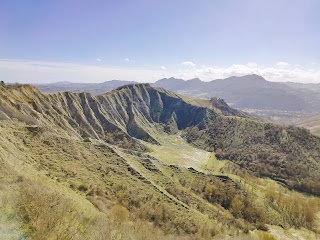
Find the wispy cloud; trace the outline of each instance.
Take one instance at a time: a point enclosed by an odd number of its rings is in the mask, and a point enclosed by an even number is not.
[[[130,62],[132,61],[128,58],[124,58],[124,61],[129,62]]]
[[[186,62],[182,62],[181,64],[188,67],[194,67],[197,65],[191,61],[184,61]]]
[[[173,77],[187,79],[195,78],[197,77],[205,81],[224,78],[232,76],[241,76],[249,74],[258,74],[270,81],[283,81],[306,82],[320,82],[320,67],[318,64],[314,65],[301,65],[291,64],[280,66],[276,63],[272,66],[265,66],[254,63],[240,64],[235,64],[228,66],[199,66],[193,65],[187,68],[183,67],[172,70],[167,70],[166,66],[161,66],[155,69],[147,68],[112,67],[100,66],[103,64],[91,65],[59,62],[55,62],[24,60],[0,59],[0,80],[25,83],[38,83],[64,81],[83,82],[100,82],[112,79],[119,79],[136,81],[141,82],[152,82],[165,77]]]
[[[97,63],[98,62],[99,62],[103,61],[99,58],[96,58]]]
[[[309,82],[320,83],[320,69],[312,68],[311,70],[308,66],[293,67],[289,64],[287,64],[280,66],[277,64],[274,66],[260,66],[256,64],[235,64],[225,67],[209,67],[203,66],[194,70],[193,77],[198,77],[204,79],[211,79],[224,78],[232,76],[241,76],[251,74],[255,74],[260,75],[270,81],[278,81],[282,82],[284,81],[303,82],[307,83]]]

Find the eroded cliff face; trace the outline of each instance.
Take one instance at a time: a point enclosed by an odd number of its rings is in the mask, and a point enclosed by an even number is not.
[[[200,125],[204,125],[206,119],[211,116],[216,114],[212,111],[202,107],[194,106],[185,102],[176,94],[163,90],[155,89],[146,84],[137,84],[135,85],[128,85],[102,95],[94,96],[88,93],[76,93],[66,92],[49,95],[45,94],[30,86],[1,86],[0,115],[1,119],[11,119],[15,118],[29,124],[51,127],[59,127],[76,137],[100,139],[105,140],[111,135],[115,135],[124,137],[129,136],[157,144],[156,135],[157,128],[161,128],[168,132],[175,132],[186,128],[190,126]]]

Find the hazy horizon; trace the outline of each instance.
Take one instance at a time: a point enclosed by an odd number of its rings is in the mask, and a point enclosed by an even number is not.
[[[86,81],[81,82],[73,81],[67,81],[69,80],[62,81],[42,82],[35,82],[37,81],[31,82],[33,81],[28,82],[10,81],[5,82],[5,83],[12,84],[18,83],[19,84],[24,84],[41,85],[65,83],[84,84],[97,84],[114,81],[134,82],[135,83],[154,83],[160,80],[168,79],[169,80],[173,78],[173,79],[186,81],[190,81],[196,79],[198,79],[203,82],[209,82],[219,80],[223,80],[234,77],[240,77],[238,78],[245,77],[251,75],[255,75],[259,76],[261,75],[253,74],[245,74],[247,75],[237,76],[229,76],[231,77],[213,79],[206,81],[197,77],[188,79],[172,77],[167,77],[161,78],[151,82],[152,81],[136,81],[128,79],[110,79],[102,81],[96,82],[90,81],[92,82]],[[264,79],[269,82],[290,83],[288,82],[295,83],[300,83],[302,82],[284,81],[269,81],[268,79],[264,78]],[[320,84],[320,83],[305,82],[302,84]]]

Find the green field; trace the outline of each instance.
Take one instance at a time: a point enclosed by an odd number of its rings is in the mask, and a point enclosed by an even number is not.
[[[157,145],[144,142],[145,145],[151,150],[150,155],[158,159],[167,164],[177,165],[185,167],[192,167],[198,170],[202,170],[206,169],[206,167],[209,161],[211,162],[213,153],[196,148],[185,141],[179,134],[171,135],[165,134],[161,134],[158,138],[162,145]]]

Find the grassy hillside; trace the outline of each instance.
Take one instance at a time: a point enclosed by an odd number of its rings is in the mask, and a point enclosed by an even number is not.
[[[236,163],[242,168],[249,170],[259,176],[264,177],[269,177],[297,190],[319,195],[320,193],[319,177],[320,169],[319,161],[320,157],[320,138],[312,134],[306,129],[276,125],[268,123],[263,123],[246,119],[234,117],[218,117],[213,121],[209,121],[206,129],[200,130],[196,127],[192,127],[185,131],[184,136],[192,143],[201,148],[209,150],[215,150],[216,154],[219,159],[228,159]]]
[[[95,143],[81,142],[44,131],[35,132],[23,124],[2,121],[1,126],[2,135],[1,156],[2,187],[3,195],[12,199],[2,206],[9,218],[4,224],[15,222],[19,236],[28,236],[34,239],[42,239],[44,235],[53,240],[57,236],[73,239],[99,239],[112,238],[109,231],[112,229],[117,234],[133,235],[135,239],[140,239],[142,233],[148,240],[155,231],[160,240],[165,233],[168,239],[177,237],[182,238],[193,237],[208,239],[211,235],[220,240],[221,235],[242,236],[241,232],[245,232],[256,227],[265,230],[264,223],[281,226],[295,226],[285,215],[286,211],[274,210],[273,206],[278,200],[271,203],[269,199],[296,195],[287,191],[285,195],[277,195],[278,191],[273,188],[257,190],[266,184],[255,186],[257,181],[248,176],[234,177],[228,170],[233,165],[225,165],[217,177],[207,169],[206,174],[193,169],[177,165],[169,165],[144,153],[130,152],[115,146],[115,150],[99,142]],[[307,198],[297,195],[302,208],[297,214],[303,214],[309,206]],[[315,228],[312,215],[309,220],[295,223],[297,227]],[[144,233],[133,229],[147,222],[153,222]],[[254,232],[247,237],[256,238],[259,232]],[[119,225],[112,223],[113,219],[120,221]],[[311,202],[314,211],[315,202]],[[254,193],[250,188],[256,189]],[[104,227],[107,222],[108,228]]]
[[[235,239],[273,239],[278,236],[282,239],[292,239],[296,236],[306,236],[310,239],[318,237],[319,228],[318,223],[319,198],[291,191],[284,184],[262,178],[258,167],[265,159],[259,155],[253,165],[243,152],[246,148],[253,152],[258,143],[269,151],[276,149],[278,155],[286,158],[290,150],[284,148],[299,146],[304,152],[299,155],[293,152],[294,160],[301,156],[309,156],[311,160],[304,162],[305,166],[318,168],[315,152],[318,148],[318,138],[300,129],[269,125],[238,117],[226,117],[210,109],[187,102],[174,93],[141,84],[126,86],[102,95],[65,93],[46,95],[29,86],[0,86],[0,111],[2,118],[0,122],[0,196],[1,202],[0,235],[10,238],[41,239]],[[231,151],[238,152],[245,165],[239,160],[228,155]],[[272,179],[281,174],[276,169],[270,169]],[[313,181],[318,178],[311,171],[306,176]],[[287,132],[279,144],[279,130]],[[286,184],[294,183],[294,179],[288,175]],[[181,132],[193,145],[189,144],[180,136]],[[297,168],[302,161],[292,162]],[[267,157],[265,166],[271,165]]]

